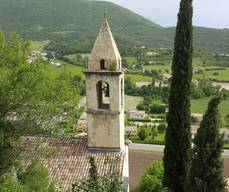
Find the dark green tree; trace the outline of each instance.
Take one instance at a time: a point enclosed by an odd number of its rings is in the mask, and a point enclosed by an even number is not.
[[[190,171],[190,187],[191,191],[200,192],[225,192],[225,182],[223,174],[223,161],[221,155],[223,148],[223,135],[219,131],[220,120],[219,115],[219,111],[218,106],[220,102],[220,97],[214,97],[209,103],[207,112],[205,114],[201,123],[200,127],[194,140],[194,145],[192,161],[192,165]]]
[[[0,192],[32,192],[30,191],[37,192],[52,192],[57,191],[57,188],[54,182],[50,182],[48,176],[48,169],[44,166],[38,161],[37,160],[33,160],[31,164],[24,170],[19,162],[15,163],[16,168],[15,171],[15,175],[10,172],[6,173],[1,176],[0,177]]]
[[[26,169],[22,174],[18,173],[18,178],[19,182],[25,186],[27,186],[26,187],[28,191],[41,192],[48,192],[50,191],[49,186],[48,169],[38,161],[36,160],[34,160]],[[51,184],[52,186],[52,183]]]
[[[181,0],[180,4],[180,8],[178,16],[178,21],[176,31],[172,69],[172,77],[170,94],[169,99],[169,110],[167,120],[168,125],[165,139],[165,145],[164,156],[163,160],[165,173],[164,174],[163,183],[170,191],[175,192],[184,192],[187,184],[188,179],[188,175],[190,164],[190,153],[191,149],[190,124],[191,115],[190,108],[190,94],[191,90],[192,70],[193,41],[193,36],[192,17],[193,13],[192,0]]]
[[[122,187],[122,183],[120,174],[117,170],[117,167],[120,163],[120,158],[110,159],[109,158],[104,162],[109,168],[106,175],[100,176],[99,175],[97,169],[96,163],[94,157],[89,157],[89,161],[90,165],[89,175],[88,179],[80,181],[79,183],[73,185],[71,191],[74,192],[82,192],[80,191],[87,192],[119,192],[123,191]]]
[[[163,175],[164,169],[162,161],[155,161],[153,162],[147,166],[146,170],[144,174],[140,179],[140,186],[134,191],[139,192],[165,192],[165,190],[162,184]]]
[[[89,185],[89,187],[92,188],[90,189],[95,191],[98,190],[99,185],[98,182],[98,175],[97,168],[95,163],[95,159],[93,157],[89,157],[89,162],[91,166],[89,170],[89,176],[90,174],[89,182],[90,180]]]
[[[13,33],[6,39],[2,33],[0,33],[0,175],[2,175],[11,165],[16,158],[14,151],[14,147],[17,140],[22,134],[49,133],[59,134],[60,130],[59,119],[63,116],[63,112],[67,113],[69,119],[74,118],[78,113],[75,107],[80,99],[81,85],[74,83],[70,70],[66,68],[60,68],[60,73],[56,73],[55,69],[46,62],[40,59],[37,59],[31,63],[27,62],[31,52],[30,44],[25,42],[17,35]]]
[[[152,139],[153,139],[154,141],[155,137],[157,137],[158,133],[157,129],[155,128],[157,127],[153,127],[151,130]]]
[[[145,138],[147,137],[147,134],[145,128],[141,128],[139,132],[138,131],[138,136],[142,141],[146,139]]]

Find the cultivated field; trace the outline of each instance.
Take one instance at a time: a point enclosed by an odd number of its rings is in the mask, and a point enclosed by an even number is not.
[[[136,110],[136,106],[144,99],[141,97],[137,97],[125,95],[125,110]]]
[[[145,169],[148,164],[156,160],[161,160],[162,158],[162,154],[157,152],[139,151],[135,150],[131,150],[129,151],[130,165],[130,189],[132,190],[136,188],[138,186],[140,177],[144,174]],[[226,178],[229,178],[229,158],[225,158],[224,161],[224,174]]]

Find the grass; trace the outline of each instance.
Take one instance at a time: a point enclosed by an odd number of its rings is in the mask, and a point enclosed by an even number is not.
[[[195,73],[194,78],[201,79],[212,79],[212,80],[214,79],[218,81],[229,81],[229,67],[228,67],[226,68],[224,69],[226,70],[216,70],[208,71],[204,71],[204,74],[196,74]],[[217,68],[214,66],[212,67],[205,67],[208,68]],[[220,75],[214,75],[215,72],[216,74],[216,72]]]
[[[143,102],[143,98],[141,97],[137,97],[125,95],[125,110],[136,110],[136,107],[142,100]]]
[[[203,113],[207,110],[208,102],[210,101],[211,97],[206,97],[208,98],[196,99],[191,101],[191,109],[192,113]],[[229,112],[229,100],[223,100],[220,105],[220,113],[223,126],[227,125],[226,124],[225,120],[224,120],[227,114],[228,116]]]
[[[127,63],[133,65],[133,64],[137,64],[137,60],[136,57],[125,57],[122,59],[126,59]]]
[[[229,149],[229,143],[224,143],[224,149]]]
[[[205,98],[192,100],[191,103],[191,111],[195,113],[204,113],[207,109],[208,102],[210,101],[211,97],[207,97]],[[223,116],[227,115],[228,113],[229,115],[229,100],[223,100],[220,106],[220,111]]]
[[[41,51],[43,50],[45,46],[49,43],[48,39],[47,41],[31,41],[31,46],[32,50]]]
[[[145,69],[151,71],[153,69],[158,71],[161,70],[163,74],[164,73],[169,73],[167,72],[171,73],[171,64],[167,64],[169,65],[149,65],[145,66]]]
[[[225,67],[225,70],[216,70],[206,71],[206,69],[223,68],[218,66],[203,66],[202,61],[198,58],[194,58],[193,61],[193,69],[196,70],[203,70],[204,72],[204,74],[195,74],[193,75],[193,79],[207,79],[212,80],[214,79],[218,81],[229,81],[229,67]],[[170,63],[166,65],[149,65],[145,66],[146,71],[147,70],[151,70],[153,69],[159,71],[159,70],[163,73],[171,73],[171,63]],[[220,75],[214,75],[214,74],[216,72]]]
[[[85,79],[85,76],[83,72],[84,68],[79,66],[70,64],[65,62],[61,60],[57,60],[55,61],[62,64],[62,67],[58,68],[56,68],[58,72],[59,69],[60,71],[64,69],[62,68],[64,68],[71,71],[71,74],[74,75],[80,76],[81,78]]]
[[[146,136],[145,140],[139,140],[141,139],[137,136],[131,136],[129,139],[133,142],[137,143],[150,144],[164,144],[165,137],[165,133],[160,134],[159,132],[157,135],[158,136],[155,136],[153,140],[151,133],[151,128],[145,128],[147,134],[147,138]]]
[[[61,60],[57,60],[54,62],[59,63],[63,64],[62,65],[61,67],[51,67],[54,68],[49,71],[50,75],[54,75],[53,76],[61,74],[64,70],[68,71],[70,73],[69,75],[75,76],[79,76],[83,79],[85,79],[85,76],[83,72],[84,68],[79,66],[69,64]]]
[[[133,82],[151,82],[152,80],[152,78],[148,76],[139,75],[133,74],[128,74],[124,76],[129,77],[130,77]]]

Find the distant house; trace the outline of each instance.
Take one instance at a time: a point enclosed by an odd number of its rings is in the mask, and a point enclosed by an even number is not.
[[[27,61],[30,63],[34,62],[36,59],[40,58],[44,60],[45,61],[49,60],[48,59],[47,57],[47,53],[46,52],[42,52],[33,50],[30,56],[29,55]]]
[[[149,66],[150,65],[155,64],[157,63],[154,61],[148,61]]]
[[[199,122],[201,122],[203,119],[203,113],[193,113],[192,112],[191,117],[194,118]]]
[[[87,131],[87,118],[86,113],[83,113],[78,121],[76,125],[76,128],[78,131],[86,133]]]
[[[130,110],[126,112],[126,116],[131,119],[145,119],[146,118],[146,114],[145,111]]]
[[[224,141],[229,142],[229,128],[222,128],[224,129],[220,129],[220,132],[224,134]]]
[[[61,63],[54,63],[53,66],[57,68],[61,67],[62,66]]]
[[[225,142],[229,142],[229,129],[227,128],[222,128],[224,129],[220,129],[220,133],[223,134],[224,134],[224,140]],[[196,135],[199,128],[199,125],[192,125],[191,128],[191,135],[192,139],[194,139]]]
[[[125,129],[125,135],[130,136],[138,135],[137,134],[137,126],[126,126]]]
[[[81,57],[86,59],[90,57],[90,53],[86,53],[84,54],[80,54]]]
[[[146,56],[152,56],[150,57],[155,56],[159,54],[157,52],[149,51],[151,52],[146,52]]]
[[[196,135],[199,128],[199,126],[197,125],[191,125],[191,138],[194,139]]]
[[[164,81],[168,81],[172,76],[173,75],[167,74],[163,74],[163,79]]]

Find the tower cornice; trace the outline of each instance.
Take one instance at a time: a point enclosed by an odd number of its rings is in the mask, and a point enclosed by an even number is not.
[[[113,76],[116,75],[114,76],[121,75],[125,72],[121,71],[96,71],[86,70],[83,72],[87,75],[104,75]]]

